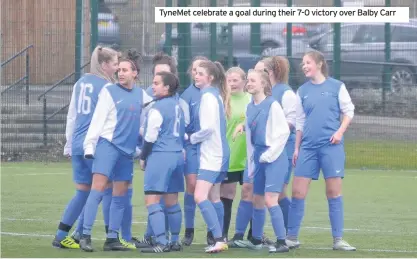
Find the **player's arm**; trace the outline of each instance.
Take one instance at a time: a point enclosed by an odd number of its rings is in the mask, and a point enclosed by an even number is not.
[[[75,97],[76,89],[76,85],[74,85],[72,94],[69,107],[68,110],[66,126],[66,133],[65,131],[66,137],[66,143],[64,149],[64,155],[66,155],[66,156],[71,154],[72,140],[72,136],[74,131],[74,127],[77,113],[76,108],[76,103],[75,105],[76,99],[76,95]]]
[[[305,116],[306,118],[302,104],[302,102],[298,92],[297,91],[296,98],[296,135],[295,146],[295,150],[299,150],[303,134],[303,130],[305,121]]]
[[[266,145],[270,147],[260,156],[260,162],[270,163],[276,160],[281,154],[284,150],[290,133],[289,127],[283,111],[280,105],[276,100],[271,104],[266,125],[266,137],[265,135]]]
[[[181,97],[179,99],[179,104],[182,110],[184,115],[185,127],[187,127],[190,123],[190,110],[189,103],[186,101]]]
[[[348,91],[347,90],[345,84],[343,84],[340,89],[338,97],[340,110],[342,111],[343,117],[341,125],[339,129],[339,130],[342,135],[346,131],[352,120],[354,116],[354,110],[355,108]]]
[[[85,139],[83,144],[84,150],[84,155],[86,158],[90,158],[94,157],[95,150],[97,142],[104,127],[107,121],[108,115],[112,109],[114,109],[115,105],[112,97],[107,89],[103,88],[100,92],[96,107]]]
[[[216,115],[219,111],[219,106],[217,101],[215,97],[211,94],[205,93],[201,99],[199,115],[200,119],[200,130],[194,133],[190,136],[190,140],[191,144],[195,144],[200,143],[210,138],[210,136],[214,133],[215,129],[214,130],[215,125],[219,123],[216,119]]]
[[[245,130],[246,134],[246,142],[247,160],[247,168],[249,177],[252,177],[254,172],[254,167],[255,167],[254,163],[254,159],[253,157],[254,153],[254,149],[251,140],[251,135],[252,133],[245,120],[244,128],[247,130]]]
[[[294,128],[296,123],[296,95],[293,90],[288,90],[284,92],[282,99],[282,108],[284,112],[285,116],[285,117],[290,128],[290,130]]]
[[[154,142],[157,140],[161,126],[163,122],[163,118],[160,112],[156,109],[151,109],[148,113],[148,117],[147,122],[145,126],[143,141],[142,151],[139,159],[145,161],[150,154],[151,153]]]
[[[145,121],[146,116],[152,107],[154,103],[154,99],[150,96],[142,89],[142,101],[144,108],[143,106],[142,112],[140,115],[140,125],[143,126],[143,124]]]
[[[143,139],[141,135],[138,136],[137,144],[135,150],[134,158],[136,159],[141,157],[140,156],[142,151],[142,145]]]

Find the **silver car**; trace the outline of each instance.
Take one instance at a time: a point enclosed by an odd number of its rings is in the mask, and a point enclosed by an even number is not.
[[[118,17],[114,14],[111,11],[104,3],[99,3],[98,22],[98,42],[99,44],[112,47],[116,49],[120,48],[121,41],[120,32],[120,27],[118,21]]]
[[[349,82],[351,87],[358,87],[362,85],[381,87],[383,77],[385,57],[385,41],[384,24],[368,23],[363,23],[359,24],[343,24],[341,27],[341,80]],[[410,20],[409,24],[397,23],[391,23],[391,62],[396,64],[390,65],[391,75],[390,73],[392,91],[397,91],[404,87],[415,87],[417,80],[417,20]],[[296,79],[298,85],[302,84],[305,79],[299,65],[303,54],[310,49],[316,49],[324,54],[329,63],[330,70],[332,70],[333,54],[334,47],[333,43],[334,31],[330,31],[312,38],[304,49],[297,49],[298,53],[294,51],[292,62],[292,68],[295,69]],[[275,48],[262,54],[266,56],[275,55],[286,55],[286,48]]]

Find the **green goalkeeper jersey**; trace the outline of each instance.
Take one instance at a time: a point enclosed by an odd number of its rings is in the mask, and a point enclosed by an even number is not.
[[[231,116],[227,123],[227,138],[230,149],[229,172],[234,172],[241,171],[245,169],[247,153],[246,152],[246,137],[244,133],[236,137],[235,141],[233,141],[233,132],[237,126],[245,121],[246,110],[247,106],[251,100],[251,95],[247,93],[240,93],[231,96]]]

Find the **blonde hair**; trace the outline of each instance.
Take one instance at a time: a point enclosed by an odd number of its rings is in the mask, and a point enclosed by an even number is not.
[[[110,82],[114,83],[116,82],[116,78],[112,75],[110,76],[103,70],[101,66],[103,63],[111,61],[115,56],[119,57],[120,53],[110,48],[99,46],[97,46],[94,50],[91,56],[90,65],[90,73],[94,74],[105,79]]]
[[[289,73],[290,67],[288,59],[282,56],[272,56],[262,59],[261,61],[265,66],[267,69],[273,71],[273,76],[276,82],[279,83],[283,83],[288,84],[289,78]]]
[[[195,61],[209,61],[209,59],[207,57],[203,56],[195,56],[192,60],[187,71],[187,72],[192,80],[192,71],[193,65]]]
[[[314,60],[316,64],[322,63],[321,64],[321,73],[327,78],[329,75],[329,70],[328,65],[322,53],[316,50],[312,50],[305,53],[304,56],[308,56]]]
[[[272,86],[270,81],[269,74],[267,71],[268,70],[261,70],[251,69],[248,71],[248,75],[250,73],[257,73],[259,76],[261,80],[261,81],[264,85],[264,92],[266,96],[271,96],[272,94]]]
[[[220,92],[223,102],[226,115],[227,119],[229,119],[231,115],[230,93],[229,87],[226,84],[225,70],[221,63],[217,61],[216,62],[208,61],[202,61],[199,65],[199,67],[201,67],[205,69],[208,74],[214,77],[212,84],[213,84],[219,88]]]
[[[246,78],[246,74],[242,68],[238,67],[232,67],[228,69],[226,73],[226,76],[228,76],[233,73],[234,73],[238,74],[241,78],[243,80],[247,79]]]

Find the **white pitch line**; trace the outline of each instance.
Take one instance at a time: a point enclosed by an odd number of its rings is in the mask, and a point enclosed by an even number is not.
[[[405,232],[407,233],[397,231],[389,230],[368,229],[349,228],[345,228],[344,231],[351,232],[361,232],[380,233],[391,233],[396,234],[394,233],[401,234],[417,234],[417,232]],[[329,227],[319,227],[311,226],[307,226],[305,227],[301,227],[301,229],[309,229],[326,230],[331,230],[331,228]]]
[[[47,234],[29,233],[24,233],[6,232],[0,232],[1,235],[17,236],[32,237],[39,237],[48,238],[52,238],[55,236],[51,234]],[[92,238],[92,240],[106,240],[103,238]]]
[[[25,171],[34,170],[44,169],[46,168],[49,170],[71,170],[71,167],[69,163],[69,166],[64,166],[60,167],[58,166],[52,167],[46,164],[45,165],[32,167],[33,168],[18,166],[20,165],[1,165],[1,169],[13,169]]]
[[[2,176],[34,176],[51,175],[68,175],[72,173],[70,172],[66,172],[68,173],[17,173],[13,174],[13,173],[6,174],[2,174]]]
[[[69,175],[73,173],[71,171],[59,173],[58,172],[50,173],[29,173],[31,172],[35,172],[38,170],[26,170],[27,173],[2,173],[1,176],[9,176],[7,177],[14,176],[34,176],[53,175]],[[390,176],[388,175],[370,175],[362,174],[358,175],[352,174],[354,175],[349,175],[349,177],[363,177],[363,176],[367,177],[386,178],[406,179],[417,179],[417,176],[413,176],[395,175]],[[65,169],[63,170],[67,170],[69,169]]]
[[[1,221],[21,221],[44,222],[51,222],[51,220],[45,219],[27,219],[9,218],[2,218]],[[132,224],[147,224],[147,222],[143,221],[132,221]],[[102,224],[102,221],[101,220],[97,220],[98,222],[96,223],[100,224],[100,221]],[[60,220],[56,220],[57,222]]]
[[[53,238],[54,236],[55,235],[48,234],[28,233],[5,232],[4,232],[0,232],[1,235],[28,237],[36,237],[49,238]],[[357,251],[378,252],[382,252],[401,253],[417,253],[417,251],[405,250],[385,249],[357,249]],[[313,250],[332,250],[331,248],[323,247],[304,247],[304,246],[300,249]],[[192,244],[199,245],[207,245],[204,243],[194,243]],[[97,238],[96,238],[91,238],[94,240],[106,240],[102,238],[101,239]]]
[[[407,179],[417,179],[417,176],[413,176],[395,175],[375,175],[367,174],[369,175],[363,174],[351,174],[353,175],[348,175],[348,177],[371,177],[384,178],[388,178]]]
[[[345,228],[344,231],[351,232],[360,232],[381,233],[400,233],[404,234],[404,233],[405,232],[399,232],[391,230],[366,229],[352,228]],[[27,218],[29,219],[22,218],[24,219],[14,218],[2,218],[1,221],[19,221],[40,222],[51,222],[51,220],[45,219],[33,219]],[[304,226],[300,228],[302,229],[321,230],[331,230],[331,228],[330,227],[310,226]],[[147,221],[132,221],[132,224],[147,224]],[[96,224],[101,225],[103,224],[102,220],[97,220]],[[416,234],[417,232],[407,232],[406,234]],[[266,226],[273,226],[270,224],[266,224]],[[60,220],[54,220],[58,222]]]

